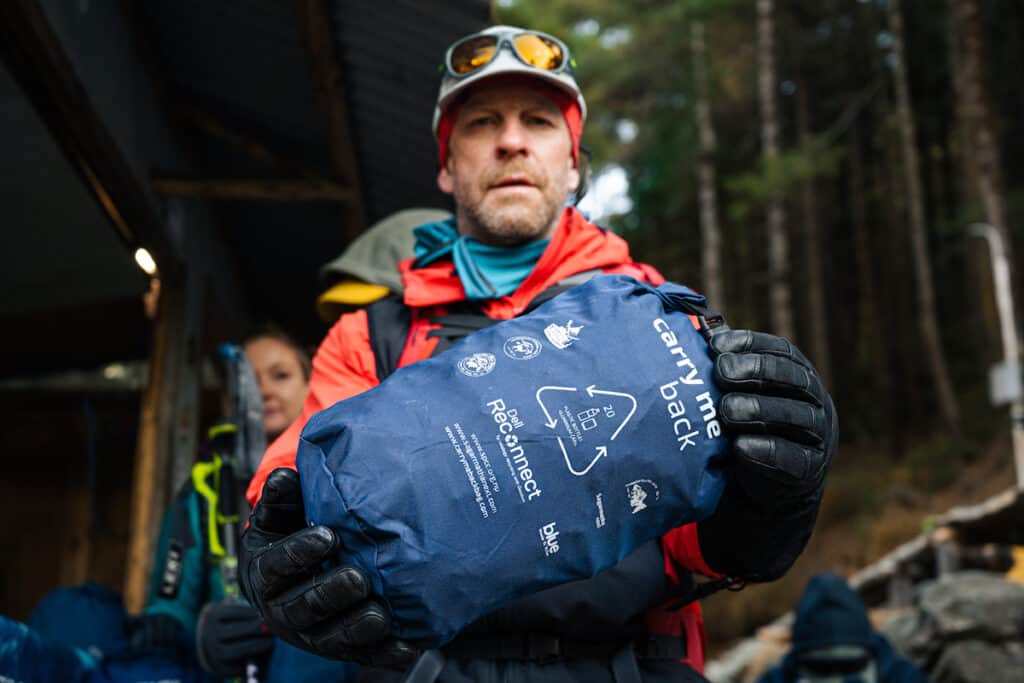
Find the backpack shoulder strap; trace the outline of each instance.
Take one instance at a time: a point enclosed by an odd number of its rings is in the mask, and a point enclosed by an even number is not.
[[[593,269],[572,275],[562,280],[542,291],[533,299],[529,303],[520,315],[524,315],[531,312],[537,308],[560,294],[581,284],[588,282],[593,277],[602,273],[602,269]]]
[[[384,298],[373,303],[366,307],[370,345],[374,356],[377,376],[379,381],[383,381],[396,370],[407,340],[411,325],[411,310],[405,305],[401,296],[396,294]]]

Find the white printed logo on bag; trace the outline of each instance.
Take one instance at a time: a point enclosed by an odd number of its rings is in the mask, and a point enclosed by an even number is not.
[[[548,556],[558,553],[559,549],[558,539],[559,533],[556,527],[556,522],[552,521],[538,529],[539,535],[542,541],[542,545],[545,555]]]
[[[592,384],[582,391],[575,387],[568,387],[547,385],[538,389],[535,396],[546,420],[545,425],[548,429],[559,430],[560,424],[565,430],[565,440],[562,434],[557,434],[556,438],[569,471],[576,476],[585,476],[604,457],[608,455],[608,444],[616,439],[637,410],[636,398],[627,393],[598,389]],[[597,401],[597,407],[577,404],[584,392],[589,399]],[[609,436],[607,432],[615,427]]]
[[[460,372],[469,377],[481,377],[490,373],[494,368],[496,364],[496,359],[494,355],[489,353],[475,353],[460,360],[457,366]]]
[[[559,349],[566,349],[579,339],[579,332],[583,329],[582,325],[573,326],[573,321],[569,320],[565,325],[559,325],[556,323],[551,323],[545,328],[544,332],[549,342]]]
[[[543,347],[539,339],[528,336],[516,336],[506,340],[503,346],[503,350],[506,356],[515,360],[529,360],[539,355]]]
[[[657,501],[660,494],[657,486],[653,481],[646,479],[641,479],[631,482],[626,485],[627,494],[632,514],[636,514],[641,511],[647,509],[649,504]]]

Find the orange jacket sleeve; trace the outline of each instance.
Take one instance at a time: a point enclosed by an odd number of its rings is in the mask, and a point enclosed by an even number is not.
[[[301,414],[268,448],[246,492],[249,505],[255,505],[261,495],[263,486],[271,471],[279,467],[294,468],[300,433],[312,415],[342,400],[372,388],[379,383],[376,373],[374,356],[370,345],[366,312],[361,310],[341,317],[328,333],[314,357],[309,392]]]

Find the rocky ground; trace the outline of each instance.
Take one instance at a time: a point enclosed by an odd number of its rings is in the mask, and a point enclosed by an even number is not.
[[[810,576],[827,570],[848,576],[926,529],[930,518],[958,505],[977,503],[1013,486],[1014,476],[1008,438],[999,437],[967,460],[931,464],[925,459],[908,458],[893,462],[891,457],[868,448],[842,448],[828,486],[819,523],[808,549],[787,577],[775,583],[711,597],[704,602],[712,659],[738,644],[743,637],[759,633],[758,641],[748,641],[743,647],[755,647],[745,657],[756,664],[751,668],[762,671],[785,652],[788,642],[788,624],[776,621],[794,606]],[[920,642],[901,637],[913,612],[903,614],[875,613],[879,627],[894,618],[898,647],[916,648],[911,652],[945,683],[974,680],[965,668],[971,657],[984,655],[985,662],[1007,661],[1020,666],[1016,681],[1024,681],[1024,661],[1019,660],[1020,640],[950,639],[950,651],[923,648]],[[936,602],[948,587],[951,601],[962,595],[952,583],[931,587],[918,585],[922,601],[915,624],[934,624],[932,634],[948,635],[947,621],[928,621],[937,609]],[[722,680],[752,681],[757,679],[748,669],[747,674]],[[995,576],[993,580],[1008,583],[1011,595],[1016,587],[1024,594],[1024,589]],[[1017,622],[1018,635],[1024,631],[1024,618]],[[986,604],[979,593],[978,606]]]

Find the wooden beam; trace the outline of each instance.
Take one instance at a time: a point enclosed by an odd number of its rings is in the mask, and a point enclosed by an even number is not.
[[[331,29],[332,23],[326,0],[295,0],[308,63],[317,101],[326,130],[333,174],[346,187],[352,189],[352,197],[346,213],[346,235],[351,240],[363,230],[366,221],[361,184],[357,168],[357,162],[346,100],[343,74],[338,62]]]
[[[245,154],[251,160],[269,165],[295,176],[315,181],[328,182],[321,174],[306,167],[302,164],[287,158],[248,134],[230,127],[217,117],[196,106],[175,107],[177,116],[200,131],[223,142]]]
[[[257,179],[189,178],[165,176],[157,176],[152,179],[154,189],[161,195],[194,198],[286,201],[328,201],[350,203],[357,195],[354,191],[331,181],[306,179]]]

